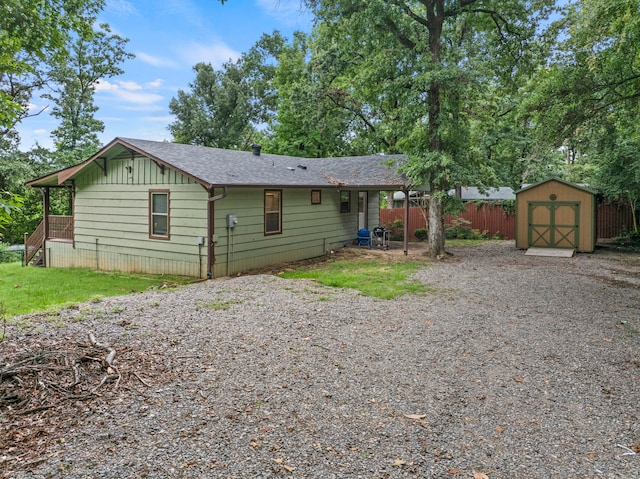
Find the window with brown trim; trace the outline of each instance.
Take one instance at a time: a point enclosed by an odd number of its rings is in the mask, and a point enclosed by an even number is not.
[[[170,235],[170,223],[169,190],[149,190],[149,237],[155,239],[169,239]]]
[[[282,190],[265,190],[264,195],[264,231],[265,235],[272,234],[277,234],[282,232]]]
[[[351,195],[351,191],[340,191],[340,212],[342,213],[346,213],[350,212]]]
[[[317,205],[321,204],[321,190],[311,190],[311,204],[313,205]]]

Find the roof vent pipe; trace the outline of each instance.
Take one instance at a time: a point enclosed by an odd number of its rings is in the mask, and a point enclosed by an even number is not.
[[[261,149],[261,145],[256,144],[252,144],[252,151],[253,155],[258,156],[260,156]]]

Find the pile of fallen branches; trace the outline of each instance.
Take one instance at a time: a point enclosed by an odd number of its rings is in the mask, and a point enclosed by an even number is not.
[[[58,453],[60,441],[64,440],[64,433],[86,419],[96,407],[107,407],[110,402],[130,392],[142,393],[158,379],[171,376],[166,366],[142,347],[121,345],[116,348],[97,340],[93,334],[89,334],[87,339],[67,337],[48,338],[42,337],[32,337],[26,340],[6,341],[0,342],[0,477],[11,477],[11,470],[25,470]],[[144,371],[143,377],[135,371]]]
[[[86,342],[78,342],[56,350],[44,349],[14,353],[13,357],[0,358],[0,409],[3,413],[25,415],[52,408],[66,401],[90,399],[99,395],[106,385],[111,385],[112,391],[117,389],[122,376],[115,363],[116,350],[108,345],[98,342],[92,333]]]

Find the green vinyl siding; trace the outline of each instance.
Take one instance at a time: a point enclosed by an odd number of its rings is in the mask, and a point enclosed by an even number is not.
[[[159,167],[149,159],[107,160],[106,176],[97,165],[92,165],[75,179],[74,230],[74,245],[49,243],[52,265],[72,266],[172,274],[183,274],[205,277],[207,270],[207,241],[201,245],[199,239],[207,237],[208,194],[201,185],[167,167],[162,175]],[[349,213],[340,213],[340,191],[335,188],[321,188],[321,204],[311,205],[311,188],[277,188],[229,188],[225,197],[214,202],[214,255],[213,276],[218,277],[265,266],[319,256],[333,249],[352,244],[357,233],[358,211],[353,205]],[[151,190],[169,191],[169,239],[149,238],[149,194]],[[265,235],[265,189],[281,191],[282,232],[274,235]],[[368,217],[370,225],[378,225],[378,191],[369,191]],[[236,215],[239,221],[234,229],[226,228],[228,214]],[[358,195],[355,189],[351,191],[352,202]]]
[[[75,254],[65,250],[64,258],[78,266],[95,267],[96,263],[102,269],[142,270],[152,272],[164,268],[162,272],[200,276],[206,273],[206,249],[198,244],[198,238],[207,236],[207,193],[200,185],[167,168],[162,175],[158,166],[146,159],[134,160],[111,160],[107,162],[107,176],[94,165],[75,181],[75,207],[74,216]],[[170,239],[149,239],[149,190],[166,190],[170,193],[169,202]],[[59,245],[53,245],[61,256],[63,251]],[[126,166],[131,166],[132,173],[128,174]],[[72,261],[68,257],[73,254],[77,257]]]
[[[322,204],[310,206],[311,188],[282,189],[282,233],[277,235],[264,235],[264,189],[253,188],[231,189],[228,196],[216,203],[216,263],[213,275],[219,276],[260,267],[322,255],[329,250],[350,244],[356,236],[357,224],[357,211],[348,213],[340,213],[340,196],[336,189],[322,189]],[[226,228],[226,214],[235,214],[238,218],[238,224],[232,231]],[[378,194],[372,193],[372,197]]]
[[[187,184],[196,184],[196,182],[176,171],[168,168],[164,168],[164,173],[161,173],[162,169],[152,161],[146,158],[137,158],[133,159],[111,159],[106,162],[106,176],[100,166],[94,163],[85,168],[82,173],[81,180],[89,184],[93,184],[97,185],[101,184],[110,185],[116,184],[127,185],[155,185],[159,187],[168,185]],[[131,173],[129,173],[127,167],[131,168]]]

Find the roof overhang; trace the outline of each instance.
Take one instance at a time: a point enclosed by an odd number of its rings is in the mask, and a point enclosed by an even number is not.
[[[372,175],[360,174],[369,166],[361,161],[354,165],[354,169],[344,168],[344,159],[318,159],[320,164],[302,168],[307,174],[315,170],[312,176],[272,176],[266,175],[255,181],[245,181],[237,171],[229,175],[221,174],[211,175],[209,170],[205,171],[201,168],[191,168],[191,164],[172,154],[175,150],[157,146],[163,143],[121,138],[117,137],[89,158],[81,163],[49,174],[26,183],[29,187],[61,187],[70,185],[87,167],[98,168],[107,176],[110,161],[143,158],[147,158],[158,166],[161,170],[170,169],[199,184],[209,192],[214,188],[291,188],[352,189],[385,191],[403,189],[408,187],[405,177],[392,174]],[[272,155],[274,159],[266,159],[273,167],[283,168],[283,162],[297,159]],[[292,167],[287,167],[288,170],[299,171]],[[234,152],[233,158],[237,158],[238,152]],[[186,144],[179,147],[192,148]],[[182,155],[185,150],[179,150]],[[331,175],[323,171],[330,171]]]
[[[148,158],[155,163],[161,168],[170,168],[182,174],[209,189],[215,186],[205,182],[198,178],[173,166],[159,158],[155,157],[120,138],[116,138],[88,159],[76,165],[49,174],[26,183],[25,185],[31,187],[60,187],[76,176],[91,164],[97,164],[102,171],[106,174],[107,162],[112,159],[128,156],[132,159],[139,157]]]

